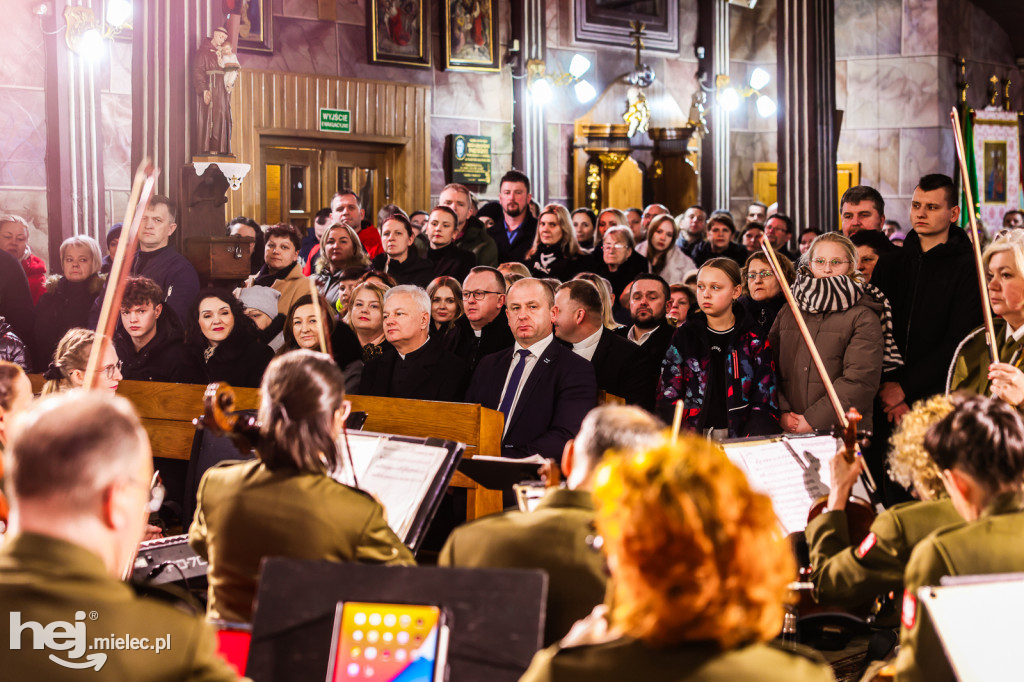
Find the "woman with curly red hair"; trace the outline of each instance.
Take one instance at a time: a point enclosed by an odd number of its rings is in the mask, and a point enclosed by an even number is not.
[[[796,574],[796,564],[767,497],[752,491],[744,475],[715,444],[694,436],[684,436],[678,441],[634,454],[608,455],[595,480],[596,523],[612,575],[611,607],[599,607],[587,620],[581,621],[559,645],[539,652],[521,682],[638,679],[646,682],[700,680],[833,680],[830,670],[794,648],[776,648],[769,643],[781,630],[789,584]]]

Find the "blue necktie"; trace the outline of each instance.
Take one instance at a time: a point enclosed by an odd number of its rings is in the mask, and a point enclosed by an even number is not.
[[[525,367],[527,358],[530,354],[530,351],[526,349],[516,351],[520,358],[518,364],[514,367],[503,397],[498,409],[505,415],[506,422],[509,418],[512,407]]]

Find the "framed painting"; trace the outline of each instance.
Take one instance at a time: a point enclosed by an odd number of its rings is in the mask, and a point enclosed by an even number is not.
[[[979,207],[979,216],[990,231],[996,231],[1002,224],[1002,217],[1006,211],[1019,209],[1021,177],[1020,156],[1020,136],[1017,112],[990,110],[973,111],[973,151],[977,176],[977,191],[974,198]]]
[[[368,61],[375,64],[427,67],[431,66],[430,31],[427,11],[430,0],[367,0],[367,19],[369,52]]]
[[[626,47],[630,47],[631,21],[637,20],[645,25],[643,40],[644,49],[679,53],[679,3],[674,0],[574,0],[574,38],[579,42]]]
[[[445,0],[443,23],[445,38],[445,69],[487,72],[498,72],[500,65],[500,60],[495,12],[497,8],[495,0]]]
[[[236,7],[236,11],[230,11],[231,14],[239,13],[240,19],[238,38],[238,51],[261,53],[273,53],[272,8],[273,0],[229,0],[230,4]]]

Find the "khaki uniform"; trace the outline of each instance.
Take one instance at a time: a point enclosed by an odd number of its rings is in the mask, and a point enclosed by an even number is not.
[[[686,643],[664,649],[654,649],[635,639],[623,637],[606,643],[562,648],[554,646],[538,652],[520,682],[621,682],[625,680],[651,682],[734,682],[752,680],[763,682],[824,682],[834,680],[831,669],[811,650],[799,646],[790,651],[774,644],[755,644],[723,652],[712,642]]]
[[[0,643],[0,679],[57,682],[63,680],[118,681],[197,680],[210,681],[239,679],[216,654],[216,638],[201,614],[165,594],[140,596],[128,585],[110,577],[100,558],[89,550],[66,541],[37,534],[25,533],[9,538],[0,551]],[[20,648],[11,647],[11,623],[16,616],[20,631],[13,635]],[[68,625],[53,627],[56,635],[50,638],[42,630],[60,621]],[[80,669],[89,663],[102,665],[98,671]],[[66,667],[52,660],[50,656],[79,667]],[[147,650],[131,650],[134,638],[136,646],[149,646]],[[162,640],[166,649],[157,653],[155,648]],[[123,638],[123,647],[117,647],[116,639]]]
[[[542,569],[549,574],[545,644],[552,643],[565,635],[575,621],[586,616],[604,597],[607,578],[603,556],[586,539],[596,534],[593,527],[594,507],[589,491],[556,489],[548,492],[533,512],[525,513],[516,511],[486,517],[456,529],[443,547],[438,561],[439,565],[475,568],[509,568]]]
[[[808,524],[805,533],[808,543],[816,601],[841,607],[855,607],[870,601],[879,595],[902,590],[905,569],[914,547],[936,529],[964,522],[948,499],[899,504],[881,513],[872,524],[869,535],[856,547],[851,546],[845,510],[822,513]]]
[[[209,590],[208,613],[211,618],[240,622],[251,621],[253,600],[257,591],[260,563],[265,556],[281,556],[298,559],[409,565],[416,564],[412,554],[385,522],[381,505],[368,495],[320,474],[268,470],[258,459],[248,462],[224,464],[206,471],[198,489],[196,514],[189,531],[189,545],[209,562]]]
[[[951,363],[947,378],[947,393],[964,390],[983,395],[990,395],[990,383],[987,376],[990,358],[984,327],[974,330],[961,342]],[[1000,362],[1012,364],[1020,368],[1024,359],[1024,339],[1018,341],[1006,335],[1007,325],[1004,319],[998,317],[994,322],[994,329]]]
[[[966,522],[937,531],[920,543],[913,551],[905,575],[906,591],[904,595],[900,651],[896,663],[896,682],[915,681],[939,682],[956,679],[925,608],[918,603],[917,592],[920,587],[938,585],[943,576],[996,574],[1024,572],[1024,498],[1014,493],[1007,493],[997,497],[976,522]]]

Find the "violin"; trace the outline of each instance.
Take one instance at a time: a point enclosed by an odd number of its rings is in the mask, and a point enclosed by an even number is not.
[[[222,382],[216,382],[208,385],[204,395],[204,414],[192,421],[197,428],[204,429],[217,436],[228,436],[242,454],[248,455],[259,442],[260,432],[260,425],[255,416],[243,414],[236,409],[236,394],[231,386]]]
[[[859,545],[868,534],[876,516],[875,508],[870,501],[855,496],[851,496],[845,508],[850,540],[855,545]],[[847,425],[842,431],[841,435],[844,445],[843,455],[847,462],[852,464],[858,455],[859,445],[857,427],[863,417],[856,408],[851,408],[846,414]],[[808,515],[808,522],[828,510],[828,494],[817,499],[812,506]],[[861,477],[869,491],[873,489],[873,485],[866,480],[865,474],[861,473]]]

